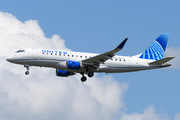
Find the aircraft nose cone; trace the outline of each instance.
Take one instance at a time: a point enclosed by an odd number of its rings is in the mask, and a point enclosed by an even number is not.
[[[7,57],[6,59],[8,62],[12,62],[13,61],[13,57],[11,56]]]

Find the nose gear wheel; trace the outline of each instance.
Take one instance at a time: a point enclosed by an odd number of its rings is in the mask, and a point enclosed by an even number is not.
[[[25,74],[28,75],[29,73],[29,71],[26,71]]]
[[[28,75],[29,73],[29,69],[30,65],[24,65],[25,68],[26,66],[27,72],[26,70],[25,75]]]

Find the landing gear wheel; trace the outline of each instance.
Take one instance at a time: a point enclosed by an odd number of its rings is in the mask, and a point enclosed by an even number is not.
[[[87,79],[84,75],[81,79],[82,82],[85,82]]]
[[[29,73],[29,71],[26,71],[25,74],[28,75]]]
[[[29,69],[30,65],[25,64],[24,67],[28,70],[24,73],[27,75],[29,74]]]
[[[93,77],[94,75],[94,73],[92,71],[88,73],[88,77]]]

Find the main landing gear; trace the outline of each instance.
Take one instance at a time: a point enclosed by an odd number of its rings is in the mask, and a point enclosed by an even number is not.
[[[27,76],[29,73],[29,69],[30,65],[24,65],[25,68],[26,66],[27,71],[25,73]]]
[[[93,77],[94,75],[95,74],[91,71],[88,73],[88,77]]]
[[[82,76],[81,81],[84,82],[88,79],[84,76],[84,73],[81,73]],[[88,73],[88,77],[93,77],[94,75],[95,74],[91,71]]]
[[[87,79],[84,75],[81,79],[82,82],[85,82]]]

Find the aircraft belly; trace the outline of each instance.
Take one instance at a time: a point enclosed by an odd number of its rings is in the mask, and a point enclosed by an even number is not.
[[[35,66],[48,67],[55,67],[58,62],[59,62],[61,61],[47,60],[42,60],[38,59],[34,60],[35,59],[31,59],[27,60],[24,60],[16,61],[16,63],[24,65],[27,64],[31,66]]]
[[[116,66],[118,65],[114,66],[100,66],[100,69],[99,67],[98,72],[114,73],[116,73],[120,72],[118,73],[123,72],[130,72],[144,70],[157,68],[155,67],[151,67],[142,65],[140,66],[141,65],[137,66],[128,66],[130,65],[124,66],[126,65],[122,66]]]
[[[126,70],[127,72],[128,68],[123,68],[117,67],[119,68],[111,67],[102,67],[97,70],[100,72],[108,72],[106,73],[111,72],[122,72]]]

